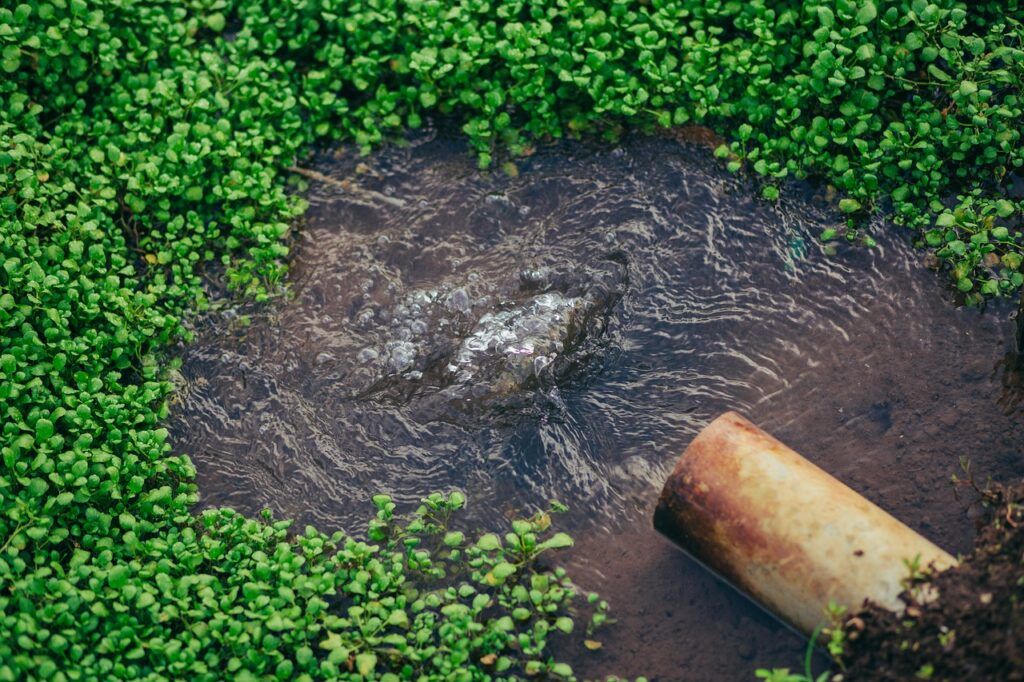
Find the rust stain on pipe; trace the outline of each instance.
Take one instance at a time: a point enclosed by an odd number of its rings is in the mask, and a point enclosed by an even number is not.
[[[654,517],[655,527],[727,580],[803,632],[810,634],[823,620],[830,600],[855,610],[867,599],[896,611],[903,607],[898,598],[908,571],[904,562],[919,557],[920,566],[941,570],[955,565],[956,559],[741,416],[730,412],[719,417],[701,432],[682,455],[665,484]]]

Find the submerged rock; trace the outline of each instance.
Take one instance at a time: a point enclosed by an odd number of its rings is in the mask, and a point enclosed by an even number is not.
[[[367,395],[405,399],[429,389],[451,400],[481,401],[556,384],[560,379],[596,354],[613,308],[622,295],[626,279],[626,265],[614,259],[600,262],[605,267],[581,273],[540,268],[525,269],[508,285],[474,277],[449,289],[411,292],[392,312],[392,337],[375,356],[372,348],[362,352],[360,357],[377,363],[379,376]]]
[[[469,383],[479,376],[497,393],[504,393],[526,384],[539,376],[556,361],[586,323],[588,314],[596,305],[587,297],[568,297],[560,293],[543,293],[526,300],[511,309],[489,312],[479,319],[471,334],[463,340],[445,368],[459,384]]]

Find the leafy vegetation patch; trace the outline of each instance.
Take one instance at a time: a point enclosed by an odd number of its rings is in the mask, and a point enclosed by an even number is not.
[[[0,679],[237,678],[482,678],[567,670],[544,654],[548,632],[568,628],[565,577],[530,564],[534,552],[567,544],[538,518],[516,527],[503,547],[466,543],[432,518],[460,505],[458,498],[433,498],[408,526],[395,526],[385,501],[368,545],[314,531],[290,538],[282,525],[244,519],[227,511],[192,516],[196,493],[188,458],[171,454],[160,424],[170,390],[163,351],[186,334],[180,316],[206,305],[200,274],[210,261],[223,262],[231,289],[259,300],[271,295],[284,275],[289,226],[304,206],[288,189],[286,170],[312,142],[343,139],[368,147],[435,114],[457,118],[486,167],[498,153],[526,154],[536,139],[597,130],[613,137],[627,123],[644,126],[709,125],[731,136],[722,157],[765,178],[769,199],[785,179],[821,175],[838,188],[853,240],[857,217],[884,201],[944,263],[969,300],[1015,292],[1022,284],[1019,184],[1023,31],[1017,1],[971,4],[920,0],[795,2],[662,0],[643,2],[436,0],[192,0],[166,3],[129,0],[17,0],[0,6],[0,458]]]

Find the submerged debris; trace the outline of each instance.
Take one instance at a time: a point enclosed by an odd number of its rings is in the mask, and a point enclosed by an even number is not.
[[[360,358],[377,366],[379,378],[366,395],[409,396],[421,388],[430,388],[453,400],[485,400],[540,386],[553,387],[559,378],[594,354],[594,343],[603,336],[612,310],[622,295],[625,281],[625,265],[609,259],[607,269],[588,273],[584,278],[576,273],[560,273],[548,268],[524,268],[511,284],[496,284],[477,277],[453,287],[413,292],[386,315],[391,321],[392,337],[380,351],[368,347],[360,353]]]
[[[566,342],[571,340],[574,327],[581,327],[592,304],[587,298],[568,297],[559,293],[545,293],[534,297],[511,309],[489,312],[479,319],[471,334],[463,340],[446,368],[459,384],[471,381],[481,368],[498,362],[501,366],[495,379],[501,384],[520,385],[537,376],[556,359],[557,355],[564,351]]]

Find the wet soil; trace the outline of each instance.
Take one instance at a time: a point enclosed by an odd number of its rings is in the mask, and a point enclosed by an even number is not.
[[[755,667],[798,665],[804,642],[654,533],[649,522],[661,484],[691,437],[724,410],[736,410],[949,551],[968,551],[973,523],[948,481],[966,455],[980,474],[1007,480],[1024,472],[1024,423],[1011,306],[994,306],[983,312],[956,307],[940,277],[931,271],[897,228],[875,224],[876,249],[843,244],[830,256],[816,236],[842,221],[812,186],[793,185],[778,205],[758,199],[754,185],[726,173],[701,144],[635,136],[615,147],[570,141],[541,149],[513,174],[479,171],[461,141],[431,132],[364,159],[344,149],[308,161],[311,209],[295,235],[289,297],[262,309],[223,311],[199,323],[197,341],[184,350],[179,391],[170,422],[174,448],[196,463],[202,506],[229,505],[251,514],[263,508],[329,530],[361,532],[372,494],[385,490],[407,505],[430,491],[458,488],[468,493],[470,525],[492,526],[557,498],[572,508],[561,524],[579,540],[569,557],[577,582],[606,596],[619,622],[603,634],[604,647],[573,662],[580,673],[698,681],[750,679]],[[573,315],[537,318],[528,308],[544,293],[587,303],[585,333],[572,326]],[[508,353],[528,355],[518,328],[527,329],[557,361],[508,379]],[[472,371],[458,372],[459,348],[485,336],[484,353],[465,355]]]
[[[911,591],[902,595],[908,609],[901,615],[874,606],[848,621],[845,628],[850,639],[841,679],[889,681],[916,679],[949,680],[999,680],[1009,682],[1024,680],[1024,482],[1013,486],[993,486],[984,492],[985,512],[975,546],[959,567],[940,574],[931,583],[939,594],[938,600],[922,604]]]

